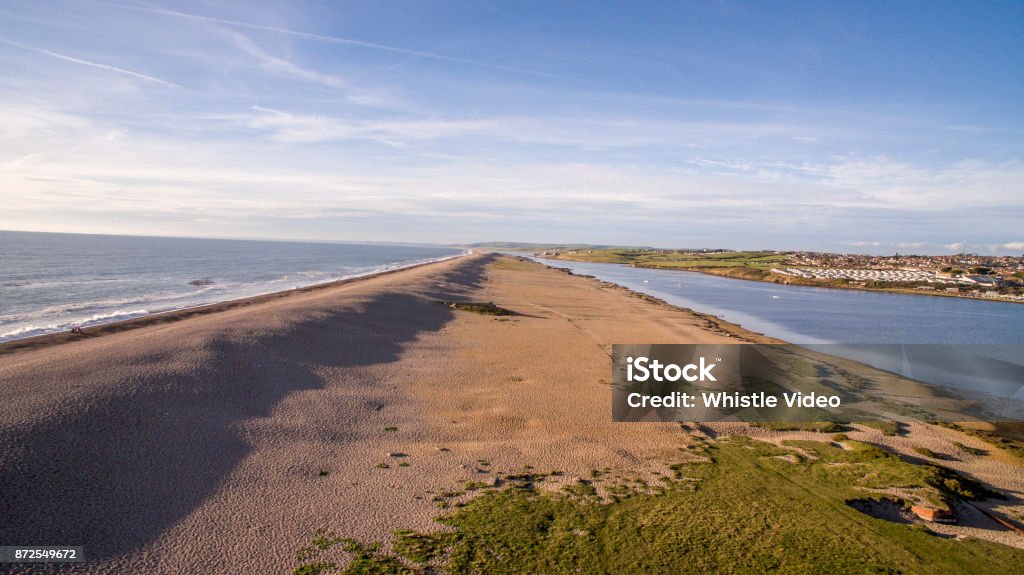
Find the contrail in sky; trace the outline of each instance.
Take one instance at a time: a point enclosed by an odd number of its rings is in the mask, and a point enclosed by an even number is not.
[[[517,73],[562,80],[581,81],[585,80],[523,68],[508,66],[477,60],[456,57],[424,51],[403,48],[348,38],[314,33],[279,27],[188,13],[164,9],[107,2],[92,0],[86,0],[95,3],[122,9],[146,12],[180,18],[211,22],[231,26],[274,32],[318,41],[348,45],[417,57]]]
[[[106,64],[89,61],[34,46],[29,45],[14,41],[6,38],[0,37],[0,42],[15,46],[23,49],[45,54],[58,59],[91,67],[115,72],[123,74],[172,87],[182,87],[177,84],[149,75]]]

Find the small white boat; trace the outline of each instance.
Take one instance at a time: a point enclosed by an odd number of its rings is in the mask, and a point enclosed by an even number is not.
[[[773,299],[781,299],[781,296],[773,295],[770,297]]]

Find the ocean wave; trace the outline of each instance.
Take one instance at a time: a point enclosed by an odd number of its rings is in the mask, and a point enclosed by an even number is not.
[[[185,291],[163,292],[151,292],[128,297],[92,300],[54,305],[43,308],[14,313],[0,314],[0,325],[12,323],[36,322],[48,318],[58,318],[75,314],[87,316],[91,313],[105,313],[111,308],[136,305],[151,307],[176,301],[183,303],[205,293],[213,291],[225,291],[232,288],[228,285],[211,285]]]
[[[83,278],[71,280],[30,280],[3,282],[0,287],[11,287],[36,289],[55,288],[63,288],[71,286],[76,286],[96,284],[125,283],[136,281],[133,278]]]
[[[443,261],[467,255],[468,251],[462,253],[439,257],[373,266],[354,267],[327,272],[307,271],[290,273],[269,281],[246,283],[221,282],[192,289],[169,292],[152,292],[135,296],[66,303],[22,312],[0,315],[0,342],[69,330],[75,326],[86,327],[141,317],[147,315],[217,303],[283,291],[326,284],[429,263]]]
[[[70,330],[73,326],[86,327],[141,317],[151,314],[148,309],[136,309],[134,310],[116,310],[105,313],[99,313],[86,317],[77,318],[72,321],[62,321],[41,325],[28,325],[20,326],[9,331],[0,332],[0,341],[4,341]]]

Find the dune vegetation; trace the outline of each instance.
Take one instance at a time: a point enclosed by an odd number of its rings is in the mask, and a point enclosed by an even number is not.
[[[920,524],[892,522],[863,513],[851,504],[866,498],[895,500],[905,505],[926,503],[940,507],[958,499],[977,499],[1001,496],[976,483],[937,466],[911,464],[872,445],[851,441],[840,444],[794,440],[780,446],[744,438],[692,444],[684,460],[670,465],[676,475],[651,484],[635,480],[620,483],[600,475],[555,492],[543,486],[545,474],[527,475],[500,488],[480,490],[479,495],[452,508],[437,520],[446,527],[430,533],[398,531],[386,552],[383,543],[362,543],[324,532],[299,554],[296,574],[341,573],[628,573],[651,572],[690,573],[761,573],[771,571],[794,573],[1011,573],[1024,562],[1023,550],[972,539],[956,540],[939,537]],[[910,495],[893,496],[891,490]]]

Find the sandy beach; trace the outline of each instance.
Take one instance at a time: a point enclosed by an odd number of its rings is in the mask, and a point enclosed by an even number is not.
[[[0,406],[0,494],[0,542],[84,546],[89,562],[66,566],[61,572],[118,573],[286,573],[295,567],[295,552],[322,527],[362,540],[386,540],[395,529],[429,530],[439,511],[430,495],[470,482],[532,468],[562,470],[568,483],[600,467],[653,473],[677,450],[684,432],[675,423],[615,424],[610,419],[610,355],[612,343],[715,343],[770,340],[614,286],[509,257],[479,254],[364,279],[221,308],[183,318],[137,325],[71,341],[54,340],[0,354],[0,377],[5,399]],[[1020,469],[997,460],[988,464],[993,485],[1021,494]],[[516,314],[502,318],[453,309],[438,301],[492,302]],[[950,440],[941,434],[914,428],[938,450]],[[724,424],[706,429],[711,435],[737,429]],[[978,474],[968,457],[960,467]],[[892,450],[910,449],[894,438]],[[878,437],[865,428],[857,437]]]
[[[707,330],[701,319],[600,284],[530,264],[478,255],[183,319],[5,355],[0,360],[6,400],[0,408],[0,479],[7,518],[0,528],[0,540],[85,545],[90,562],[76,567],[93,572],[284,572],[293,566],[294,552],[321,526],[362,538],[383,538],[396,528],[427,528],[438,510],[423,494],[473,478],[476,460],[487,459],[496,471],[520,469],[526,464],[556,466],[578,476],[597,465],[650,458],[677,441],[677,425],[622,428],[609,422],[608,355],[612,341],[711,342],[729,338]],[[434,300],[493,301],[520,314],[507,321],[448,308]],[[377,468],[400,451],[409,467]],[[551,400],[555,397],[572,397],[572,407]]]

